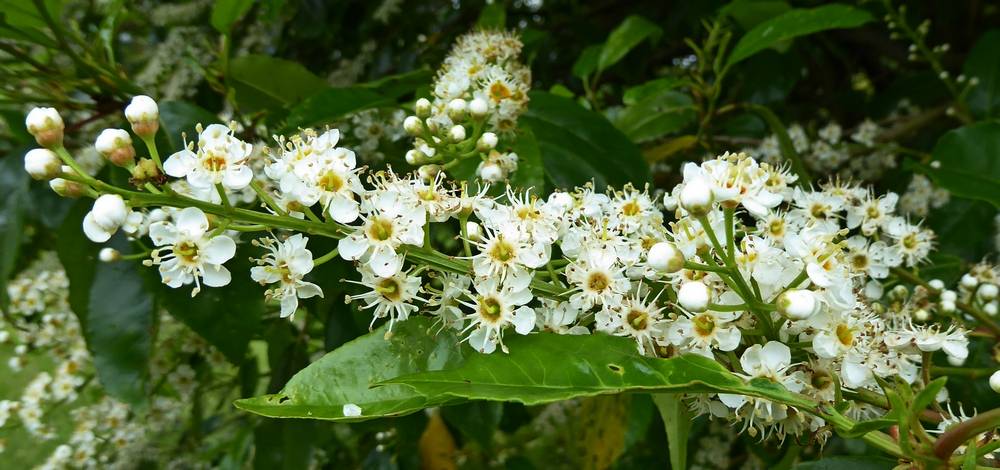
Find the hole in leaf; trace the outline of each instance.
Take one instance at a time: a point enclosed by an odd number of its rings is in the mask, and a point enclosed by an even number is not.
[[[613,363],[607,365],[608,369],[615,373],[619,374],[623,374],[624,370],[621,365],[613,364]]]
[[[283,404],[286,402],[290,400],[291,399],[287,396],[282,395],[278,400],[278,404]]]

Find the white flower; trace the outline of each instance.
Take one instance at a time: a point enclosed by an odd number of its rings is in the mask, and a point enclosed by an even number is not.
[[[886,224],[885,231],[894,242],[890,247],[899,257],[903,259],[907,267],[912,267],[925,260],[933,247],[934,233],[917,225],[910,224],[904,219],[900,217],[894,217]]]
[[[677,300],[681,307],[691,312],[702,312],[707,309],[711,300],[711,292],[708,286],[699,281],[689,281],[682,284],[677,293]]]
[[[249,185],[253,177],[253,172],[246,163],[253,150],[253,146],[234,137],[230,128],[220,124],[212,124],[200,132],[196,151],[187,148],[172,155],[164,162],[164,170],[167,175],[185,179],[194,188],[209,189],[219,184],[228,189],[233,190],[241,189]]]
[[[636,341],[639,353],[655,355],[655,347],[658,341],[666,336],[666,326],[667,322],[663,319],[662,308],[656,306],[656,297],[651,301],[646,297],[640,297],[638,291],[612,310],[606,308],[594,315],[598,329],[617,336],[626,336],[631,337]]]
[[[303,281],[303,277],[314,268],[312,253],[305,247],[309,239],[300,234],[296,234],[281,242],[268,238],[263,239],[260,244],[269,250],[259,262],[260,266],[251,267],[251,278],[262,285],[278,283],[276,287],[266,290],[265,296],[280,302],[282,318],[291,316],[296,310],[298,306],[298,300],[318,296],[322,297],[323,293],[320,287],[312,283]]]
[[[266,169],[268,175],[278,181],[283,195],[308,207],[320,202],[324,213],[328,213],[335,221],[342,223],[351,223],[359,217],[359,205],[357,198],[364,193],[356,166],[356,156],[352,150],[336,146],[339,141],[339,130],[333,129],[319,136],[306,135],[305,141],[294,139],[285,145],[283,154]]]
[[[576,324],[580,311],[568,303],[549,299],[541,299],[542,307],[536,308],[536,327],[541,331],[548,331],[560,334],[578,335],[591,333],[586,327]]]
[[[162,221],[151,224],[149,230],[150,237],[156,246],[161,247],[153,250],[151,264],[157,264],[163,282],[174,289],[193,282],[197,285],[192,292],[192,297],[199,292],[202,284],[212,287],[226,286],[231,280],[231,274],[222,264],[229,260],[235,255],[236,245],[232,238],[225,235],[213,235],[208,233],[209,223],[204,213],[199,208],[189,207],[175,213],[173,222]]]
[[[583,311],[589,310],[596,305],[601,305],[612,308],[619,306],[624,296],[630,288],[630,283],[625,275],[623,266],[618,265],[616,258],[605,252],[595,250],[586,253],[584,257],[567,266],[566,271],[567,279],[573,287],[573,292],[569,299],[570,305]]]
[[[412,303],[416,299],[426,303],[426,300],[418,296],[421,289],[420,278],[403,271],[399,271],[387,276],[379,276],[367,269],[361,268],[362,282],[353,282],[372,289],[362,294],[347,297],[348,302],[358,300],[364,301],[363,309],[373,309],[372,326],[377,319],[388,317],[390,331],[396,321],[406,320],[411,313],[417,311],[418,307]]]
[[[496,230],[487,229],[482,241],[475,243],[479,252],[471,258],[475,275],[482,277],[505,277],[509,275],[520,275],[528,272],[526,268],[537,268],[544,265],[549,260],[550,252],[550,246],[543,243],[529,240],[527,234],[512,226],[506,226]]]
[[[131,124],[134,132],[141,137],[146,138],[152,137],[158,129],[158,122],[159,116],[157,103],[153,99],[148,96],[142,95],[138,95],[133,97],[129,104],[125,108],[124,113],[127,119]]]
[[[498,343],[504,353],[508,351],[503,342],[503,331],[509,325],[513,325],[516,333],[524,335],[532,331],[536,322],[536,315],[533,309],[525,305],[532,300],[532,294],[528,286],[531,280],[530,275],[509,275],[502,281],[494,277],[477,280],[474,286],[476,292],[471,296],[471,301],[460,301],[465,306],[475,311],[465,317],[471,322],[465,331],[472,330],[467,339],[472,347],[480,352],[488,354],[494,352]]]
[[[716,312],[708,310],[697,314],[686,313],[668,326],[667,337],[668,341],[687,352],[691,352],[711,358],[713,350],[732,351],[738,347],[742,336],[739,328],[732,324],[741,316],[741,312]]]
[[[340,256],[347,260],[364,260],[373,272],[380,277],[390,277],[401,269],[403,262],[403,255],[396,250],[403,244],[422,245],[424,233],[423,226],[426,220],[426,213],[421,209],[401,203],[397,192],[384,192],[377,195],[372,203],[372,211],[363,217],[364,223],[351,234],[340,240],[338,244]]]
[[[744,372],[743,376],[748,379],[764,378],[781,385],[793,393],[802,391],[805,386],[803,375],[799,371],[789,374],[788,370],[791,365],[791,351],[785,344],[775,341],[770,341],[764,345],[755,344],[746,349],[740,359],[740,363]],[[760,399],[753,399],[754,407],[754,416],[762,418],[768,421],[785,419],[787,411],[787,406]],[[730,408],[738,409],[749,400],[743,395],[726,394],[719,394],[719,398]]]
[[[101,196],[96,200],[90,212],[84,217],[83,228],[85,235],[91,240],[98,243],[106,242],[124,223],[129,213],[125,202],[121,196],[112,194],[106,194]]]
[[[62,167],[62,163],[59,157],[53,151],[46,149],[32,149],[25,154],[24,159],[24,167],[27,173],[33,178],[37,180],[50,180],[60,175]]]

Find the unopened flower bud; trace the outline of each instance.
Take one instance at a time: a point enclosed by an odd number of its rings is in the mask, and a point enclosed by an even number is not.
[[[487,114],[488,110],[488,103],[484,100],[480,98],[476,98],[469,102],[468,109],[470,114],[475,118],[482,118]]]
[[[163,176],[160,171],[155,162],[147,158],[145,158],[138,161],[132,170],[132,183],[137,186],[141,186],[147,182],[162,182]]]
[[[58,112],[55,108],[34,108],[28,114],[25,122],[27,130],[33,135],[40,146],[51,149],[61,146],[63,141],[64,124],[62,119]]]
[[[436,164],[426,164],[428,165],[423,165],[418,168],[418,173],[419,177],[427,181],[433,181],[442,170],[441,166]]]
[[[653,245],[650,249],[647,256],[647,264],[658,272],[671,273],[676,272],[683,268],[685,259],[683,254],[676,247],[672,242],[660,242]]]
[[[808,318],[815,314],[819,309],[820,304],[814,292],[802,289],[792,289],[782,293],[777,299],[776,304],[777,309],[780,314],[793,320],[800,320]]]
[[[427,159],[423,152],[415,149],[411,149],[406,152],[405,157],[406,162],[411,165],[416,166],[421,164]]]
[[[98,136],[95,142],[95,147],[98,152],[114,165],[122,167],[130,165],[134,162],[135,152],[130,135],[127,131],[120,129],[104,129]]]
[[[504,179],[504,173],[501,167],[494,162],[490,161],[483,164],[479,169],[479,176],[484,180],[490,182],[498,182]]]
[[[121,258],[121,254],[118,250],[108,247],[104,247],[99,252],[98,257],[101,262],[109,263],[119,261]]]
[[[415,103],[415,110],[416,116],[420,118],[424,118],[428,117],[431,113],[432,106],[430,101],[425,98],[419,98]]]
[[[679,195],[679,204],[692,215],[697,216],[705,215],[712,209],[712,205],[714,201],[712,190],[707,181],[699,178],[686,182]]]
[[[418,136],[422,134],[423,130],[423,125],[421,119],[416,116],[409,116],[405,118],[403,125],[405,131],[412,136]]]
[[[83,228],[86,236],[93,241],[98,243],[106,241],[115,233],[125,221],[128,215],[128,209],[122,197],[114,194],[106,194],[99,197],[95,202],[91,210],[85,217],[83,223]]]
[[[991,375],[989,379],[989,385],[995,392],[1000,393],[1000,369]]]
[[[460,142],[465,140],[466,136],[466,132],[464,127],[460,125],[454,125],[449,131],[449,137],[454,143]]]
[[[947,361],[951,366],[956,367],[962,367],[965,363],[967,358],[959,357],[950,355],[946,355]],[[942,391],[946,391],[948,389],[942,389]]]
[[[942,280],[938,279],[933,279],[929,281],[928,280],[928,285],[932,288],[938,291],[940,291],[944,290],[945,286],[944,282]]]
[[[498,142],[498,138],[496,134],[491,132],[484,132],[477,141],[477,150],[481,152],[487,152],[494,149]]]
[[[159,126],[159,116],[157,103],[150,96],[141,95],[134,96],[130,103],[125,109],[125,116],[131,124],[133,131],[137,135],[143,138],[152,138],[158,130]]]
[[[948,313],[953,312],[955,311],[957,307],[954,301],[942,301],[940,304],[940,308],[942,312]]]
[[[998,313],[998,306],[997,302],[991,302],[983,305],[983,310],[987,315],[994,316]]]
[[[49,180],[58,176],[61,174],[62,163],[59,157],[52,151],[47,149],[33,149],[26,153],[24,157],[24,167],[27,173],[33,178],[37,180]]]
[[[481,226],[477,223],[472,221],[466,221],[466,234],[469,241],[474,242],[481,242],[483,234]]]
[[[966,274],[962,276],[960,281],[961,285],[966,288],[971,289],[975,288],[979,283],[978,279],[974,276],[970,274]]]
[[[925,322],[930,319],[930,312],[922,308],[918,308],[913,313],[913,317],[915,321],[921,322]]]
[[[681,285],[677,295],[678,303],[685,309],[691,312],[697,313],[707,310],[710,299],[710,292],[708,286],[699,281],[688,281]]]
[[[55,178],[49,181],[50,188],[57,194],[60,196],[70,198],[79,198],[83,193],[83,188],[80,184],[60,178]]]
[[[468,106],[466,100],[459,98],[457,98],[450,101],[447,106],[447,112],[450,118],[455,121],[462,121],[465,117]]]
[[[979,287],[978,294],[979,297],[987,302],[996,299],[998,295],[998,287],[996,284],[988,283],[984,283]]]

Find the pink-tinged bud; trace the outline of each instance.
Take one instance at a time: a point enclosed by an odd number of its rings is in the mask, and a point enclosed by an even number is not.
[[[139,95],[132,98],[131,102],[125,109],[125,114],[132,126],[133,132],[142,138],[148,139],[153,137],[158,130],[159,124],[158,120],[159,118],[157,103],[150,97],[143,95]]]
[[[50,180],[61,174],[62,163],[59,157],[53,151],[46,149],[33,149],[26,153],[24,157],[24,167],[27,173],[33,178],[37,180]]]
[[[34,136],[38,144],[45,148],[52,149],[62,146],[64,133],[64,124],[62,119],[58,112],[55,108],[34,108],[28,114],[25,121],[27,130]]]
[[[128,166],[134,163],[135,153],[130,134],[126,131],[121,129],[105,129],[100,133],[95,142],[95,149],[110,162],[115,165],[121,167]]]

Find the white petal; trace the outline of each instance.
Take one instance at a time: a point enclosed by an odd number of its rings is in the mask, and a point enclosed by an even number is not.
[[[178,231],[194,238],[198,238],[206,232],[209,226],[207,218],[203,212],[199,209],[194,207],[187,207],[179,212],[175,217],[176,227]]]
[[[149,235],[154,244],[157,246],[171,245],[177,242],[178,237],[177,232],[173,224],[161,221],[151,224],[149,228]]]
[[[515,326],[515,331],[520,334],[525,335],[531,332],[535,325],[536,317],[535,311],[531,307],[522,306],[515,311],[513,317],[513,322]]]
[[[360,234],[355,234],[341,239],[338,243],[338,249],[341,257],[346,260],[356,260],[361,258],[368,250],[369,246],[365,241]]]
[[[304,299],[309,298],[317,296],[324,297],[324,295],[321,288],[315,284],[307,282],[301,282],[297,287],[297,297]]]
[[[298,298],[294,295],[285,295],[281,300],[281,310],[280,317],[285,318],[291,316],[296,310],[298,306]]]
[[[390,277],[397,273],[402,267],[402,256],[397,255],[394,250],[388,247],[378,247],[373,253],[368,263],[373,272],[380,277]]]
[[[106,230],[95,223],[93,219],[92,214],[88,212],[83,221],[83,230],[88,239],[97,243],[102,243],[107,241],[112,237],[113,233]]]
[[[356,200],[341,195],[336,195],[331,201],[328,211],[333,219],[340,223],[347,224],[355,221],[359,215],[359,206]]]
[[[175,177],[185,177],[191,170],[194,167],[196,159],[194,154],[190,151],[185,149],[175,153],[165,160],[163,163],[164,172],[168,175]]]
[[[221,235],[212,238],[200,248],[200,253],[203,257],[204,262],[212,264],[222,264],[234,257],[236,249],[236,244],[231,238],[225,235]]]
[[[202,277],[204,285],[212,287],[221,287],[230,283],[231,279],[231,275],[227,268],[223,266],[214,264],[206,264],[203,266]]]
[[[240,165],[239,169],[226,171],[223,177],[222,184],[227,188],[233,190],[243,189],[249,185],[253,178],[253,173],[251,169],[245,165]]]

